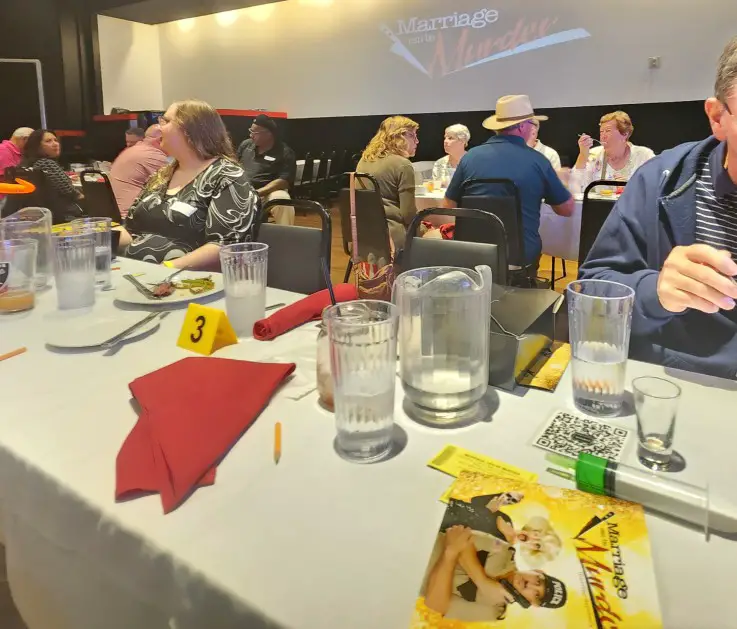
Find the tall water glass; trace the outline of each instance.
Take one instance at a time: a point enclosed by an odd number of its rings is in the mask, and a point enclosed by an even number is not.
[[[95,242],[95,283],[98,288],[106,289],[111,288],[112,284],[111,277],[111,262],[112,258],[111,241],[111,237],[112,219],[108,217],[92,217],[75,219],[71,223],[73,232],[87,232],[94,236]]]
[[[390,452],[392,440],[396,371],[396,351],[398,320],[398,310],[393,304],[380,301],[364,300],[339,304],[326,309],[323,316],[329,336],[337,434],[337,450],[342,457],[354,462],[367,463],[379,460]]]
[[[0,221],[0,239],[31,239],[37,241],[37,258],[34,282],[36,290],[40,290],[48,285],[53,271],[53,262],[51,240],[52,214],[47,208],[29,207],[20,210]]]
[[[579,409],[589,414],[604,417],[612,417],[618,415],[622,408],[624,393],[626,364],[628,353],[634,297],[634,289],[619,283],[600,280],[584,280],[571,283],[567,289],[569,316],[569,333],[572,352],[572,370],[574,402]]]
[[[93,306],[95,302],[95,257],[96,241],[95,236],[88,232],[64,232],[53,235],[54,261],[55,282],[59,309],[75,309]]]
[[[638,377],[632,382],[636,413],[639,445],[638,450],[638,458],[643,465],[653,470],[666,470],[671,461],[677,412],[681,394],[681,389],[677,384],[658,377]]]
[[[252,337],[254,323],[265,316],[265,306],[268,260],[268,245],[254,242],[228,245],[221,247],[220,258],[224,284],[227,316],[238,337]]]
[[[28,310],[34,307],[35,301],[35,292],[34,279],[37,256],[37,241],[29,239],[11,239],[7,240],[0,240],[0,314],[3,314]]]

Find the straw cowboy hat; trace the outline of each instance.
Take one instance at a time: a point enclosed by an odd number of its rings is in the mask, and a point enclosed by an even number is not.
[[[535,115],[528,95],[509,95],[498,98],[495,114],[484,120],[483,127],[495,131],[507,128],[528,120],[536,120],[541,121],[548,120],[548,117],[543,115]]]

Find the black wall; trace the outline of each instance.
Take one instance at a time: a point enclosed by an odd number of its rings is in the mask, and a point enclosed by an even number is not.
[[[536,112],[550,116],[550,121],[541,123],[540,140],[554,148],[561,154],[564,165],[572,165],[578,153],[577,138],[581,132],[598,137],[598,123],[601,116],[620,108],[630,114],[635,128],[633,143],[650,147],[657,153],[684,142],[703,139],[711,133],[703,108],[703,101],[687,101],[675,103],[653,104],[629,104],[548,109]],[[361,116],[357,117],[289,119],[287,141],[300,157],[309,151],[314,155],[324,151],[347,149],[351,153],[360,152],[376,131],[384,116]],[[472,134],[471,146],[485,142],[492,134],[481,126],[483,121],[492,111],[427,114],[405,114],[420,124],[420,143],[415,160],[436,160],[444,154],[442,145],[444,128],[456,123],[466,124]]]

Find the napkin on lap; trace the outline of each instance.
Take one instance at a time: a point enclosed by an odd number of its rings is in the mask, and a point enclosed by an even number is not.
[[[289,306],[282,308],[269,317],[258,321],[254,324],[253,337],[259,340],[271,340],[307,322],[320,319],[325,308],[331,305],[329,291],[326,289],[308,296]],[[335,299],[339,303],[358,299],[357,291],[355,285],[349,284],[339,284],[334,286]]]
[[[256,363],[218,358],[193,357],[184,359],[135,380],[129,386],[141,409],[138,421],[126,439],[118,455],[116,465],[116,499],[123,500],[149,492],[159,492],[165,514],[181,504],[196,487],[215,483],[215,467],[259,415],[279,386],[294,370],[295,364]]]

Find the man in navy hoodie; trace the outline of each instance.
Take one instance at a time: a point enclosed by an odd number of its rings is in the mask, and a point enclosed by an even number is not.
[[[633,288],[636,295],[629,354],[632,358],[731,379],[737,378],[737,284],[732,280],[737,271],[737,190],[737,40],[736,36],[728,44],[719,60],[714,97],[707,99],[705,109],[714,136],[701,142],[685,144],[665,152],[645,164],[634,174],[607,220],[579,273],[580,279],[599,279],[620,282]]]

